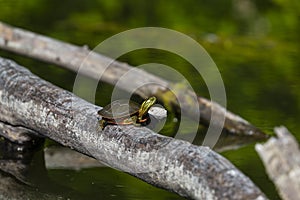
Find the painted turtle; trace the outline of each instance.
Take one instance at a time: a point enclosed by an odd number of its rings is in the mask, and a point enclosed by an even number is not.
[[[101,129],[103,130],[107,124],[116,124],[123,125],[134,124],[134,125],[143,123],[148,121],[149,119],[148,111],[151,106],[155,104],[156,100],[156,98],[155,97],[151,97],[146,100],[140,105],[134,102],[126,100],[117,100],[106,106],[102,109],[98,111],[98,115],[99,115],[103,118],[99,121]]]

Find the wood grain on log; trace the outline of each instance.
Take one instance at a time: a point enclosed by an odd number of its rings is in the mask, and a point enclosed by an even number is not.
[[[182,196],[194,199],[266,199],[264,195],[253,183],[249,178],[244,175],[227,160],[207,147],[196,146],[186,142],[157,134],[146,127],[124,126],[107,126],[102,132],[98,127],[97,111],[99,107],[82,100],[71,93],[61,89],[39,78],[15,63],[6,59],[0,58],[0,121],[14,125],[21,126],[31,129],[64,145],[95,158],[111,167],[124,171],[151,184],[177,193]]]

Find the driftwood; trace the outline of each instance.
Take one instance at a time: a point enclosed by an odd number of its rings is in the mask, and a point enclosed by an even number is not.
[[[274,183],[279,191],[280,196],[285,200],[298,200],[300,197],[300,152],[298,144],[296,140],[292,135],[284,126],[275,128],[275,133],[277,134],[277,138],[274,137],[270,138],[264,145],[258,144],[256,146],[256,150],[260,156],[266,168],[266,170],[270,178]]]
[[[264,194],[244,175],[227,160],[207,147],[196,146],[186,142],[157,134],[146,127],[124,126],[107,126],[103,131],[99,129],[97,114],[99,107],[82,100],[71,93],[63,90],[37,77],[15,63],[6,59],[0,58],[0,121],[16,126],[22,126],[32,130],[80,152],[95,158],[109,166],[128,173],[151,184],[177,193],[182,196],[194,199],[265,199]]]
[[[49,38],[35,33],[12,27],[0,22],[0,48],[20,54],[64,67],[73,71],[78,72],[80,65],[85,64],[80,69],[80,73],[93,79],[98,80],[99,73],[103,72],[101,80],[113,85],[127,72],[133,68],[127,64],[115,61],[103,55],[92,52],[84,46],[80,47]],[[177,96],[181,101],[181,105],[179,106],[174,95],[171,94],[168,88],[173,88],[173,84],[168,81],[140,69],[130,71],[134,80],[130,86],[126,85],[118,85],[125,91],[131,92],[132,88],[140,88],[134,92],[144,98],[151,96],[156,96],[162,102],[179,109],[192,119],[195,120],[195,109],[191,104],[191,99],[193,99],[193,93],[185,88],[183,89],[177,89]],[[218,104],[202,97],[196,97],[196,102],[192,102],[192,104],[199,104],[200,118],[200,123],[207,125],[211,123],[212,110],[214,115],[218,120],[213,121],[215,127],[223,128],[229,132],[238,135],[255,137],[258,139],[265,139],[266,135],[262,131],[255,127],[245,120],[238,116],[228,111]],[[146,83],[155,83],[149,84],[143,87],[139,87],[138,83]],[[222,122],[225,117],[225,123]],[[109,68],[105,69],[109,64]]]

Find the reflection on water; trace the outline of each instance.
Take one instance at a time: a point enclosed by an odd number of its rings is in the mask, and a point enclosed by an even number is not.
[[[2,138],[0,140],[0,199],[38,199],[95,199],[96,196],[100,199],[133,199],[148,196],[147,199],[184,199],[179,196],[163,190],[155,188],[126,174],[104,166],[95,167],[95,162],[89,158],[86,158],[78,153],[64,148],[49,148],[46,152],[41,148],[41,143],[31,146],[12,143]],[[48,165],[57,169],[47,169],[45,163],[45,153],[47,158]],[[70,163],[70,158],[73,158],[74,162]],[[59,156],[52,156],[54,154],[61,155]],[[49,155],[53,157],[49,160]]]

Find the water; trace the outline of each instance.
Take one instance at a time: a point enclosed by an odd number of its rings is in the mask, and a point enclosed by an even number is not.
[[[8,1],[0,0],[0,19],[8,23],[79,45],[87,44],[92,48],[108,37],[121,31],[137,27],[150,26],[160,26],[174,29],[183,32],[199,42],[208,52],[214,60],[220,71],[226,88],[227,102],[228,109],[246,119],[266,133],[273,134],[273,126],[286,125],[300,142],[299,125],[300,96],[299,41],[299,3],[294,1],[280,2],[265,1],[256,3],[247,0],[241,1],[170,1],[157,0],[149,2],[107,0],[99,1],[52,1],[48,0],[40,1],[31,0],[24,3],[20,1]],[[70,197],[82,196],[86,198],[113,199],[181,199],[177,195],[155,188],[128,175],[112,169],[101,167],[77,171],[71,170],[47,170],[50,186],[56,191],[55,185],[60,184],[67,190]],[[135,66],[149,62],[163,63],[177,70],[186,77],[198,94],[210,98],[204,82],[200,76],[194,76],[193,68],[187,62],[175,55],[167,52],[156,50],[138,50],[125,55],[118,59]],[[234,150],[221,153],[253,180],[270,199],[275,199],[279,198],[272,183],[267,178],[260,160],[256,153],[253,144]],[[0,51],[0,55],[15,60],[39,76],[65,89],[72,91],[75,76],[73,72],[6,52]],[[109,104],[112,86],[105,84],[97,94],[96,104],[103,105]]]

